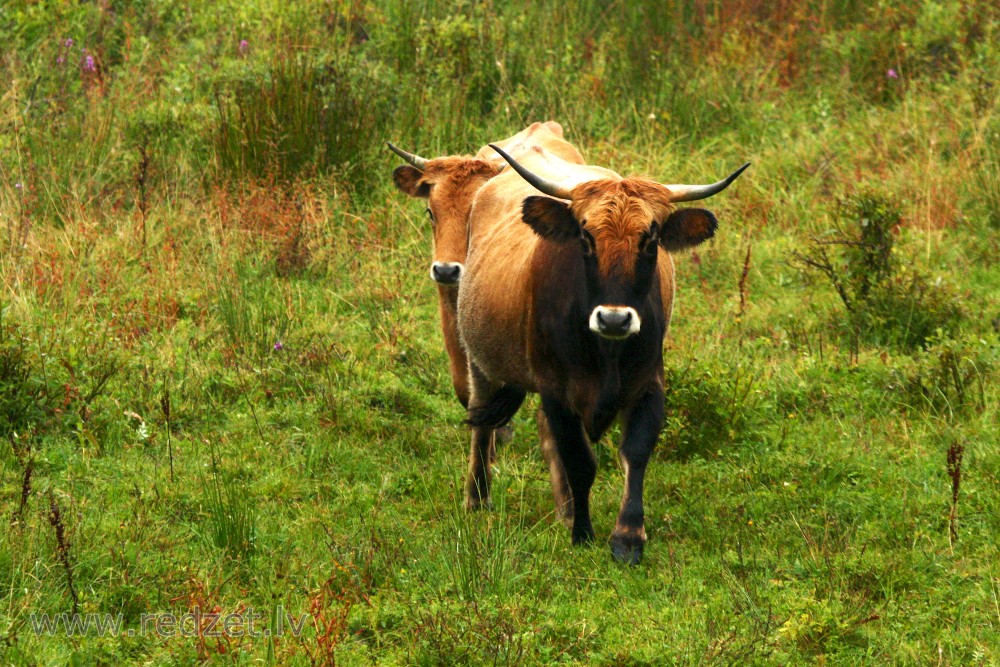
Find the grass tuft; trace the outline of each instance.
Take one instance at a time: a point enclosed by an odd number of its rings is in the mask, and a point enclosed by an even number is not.
[[[215,451],[213,450],[210,474],[212,478],[204,480],[204,500],[208,514],[208,521],[212,544],[243,564],[252,561],[257,551],[257,514],[254,501],[247,487],[235,478],[226,478],[222,473]]]

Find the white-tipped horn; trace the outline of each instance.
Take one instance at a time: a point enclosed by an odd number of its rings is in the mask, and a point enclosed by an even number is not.
[[[490,147],[502,156],[510,166],[530,184],[540,191],[550,196],[562,199],[571,200],[571,190],[556,182],[541,177],[531,172],[517,162],[509,155],[496,145],[490,143]]]
[[[417,169],[424,171],[426,168],[428,160],[412,153],[410,153],[401,149],[387,141],[387,146],[395,153]]]
[[[720,192],[725,189],[745,170],[750,166],[750,161],[742,166],[726,178],[713,184],[704,185],[673,184],[664,186],[672,193],[671,200],[674,202],[682,202],[693,201],[708,198]]]

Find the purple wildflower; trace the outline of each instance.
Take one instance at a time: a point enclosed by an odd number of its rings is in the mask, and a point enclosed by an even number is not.
[[[65,48],[67,48],[67,49],[72,47],[74,43],[72,38],[67,38],[64,43]]]
[[[83,69],[86,71],[92,72],[96,70],[95,60],[92,55],[87,55],[84,61]]]
[[[898,79],[898,74],[896,70],[892,68],[891,68],[886,71],[886,76],[891,79]]]
[[[275,351],[279,351],[283,350],[283,342],[279,340],[275,342],[273,348]]]
[[[61,64],[65,62],[65,58],[62,56],[58,56],[56,62],[59,64]]]
[[[240,54],[242,55],[246,53],[249,47],[249,43],[246,39],[242,39],[239,43],[238,49]]]
[[[15,188],[19,190],[23,188],[23,184],[20,182],[16,182],[14,185]]]

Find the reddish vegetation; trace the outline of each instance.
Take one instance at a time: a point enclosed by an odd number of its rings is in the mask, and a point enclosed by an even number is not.
[[[246,181],[237,190],[218,186],[213,192],[213,203],[223,231],[234,230],[241,232],[239,242],[248,246],[263,249],[268,258],[273,261],[280,276],[292,274],[305,270],[311,258],[310,237],[316,226],[316,221],[322,214],[322,203],[313,186],[307,183],[284,185],[269,181]]]

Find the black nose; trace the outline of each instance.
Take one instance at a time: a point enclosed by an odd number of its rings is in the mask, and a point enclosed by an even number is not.
[[[628,330],[632,319],[632,313],[628,310],[614,310],[610,311],[598,311],[597,318],[598,325],[602,332],[613,334],[622,333]]]
[[[432,277],[436,282],[444,284],[453,284],[459,281],[462,268],[461,264],[457,263],[434,263],[432,266]]]

